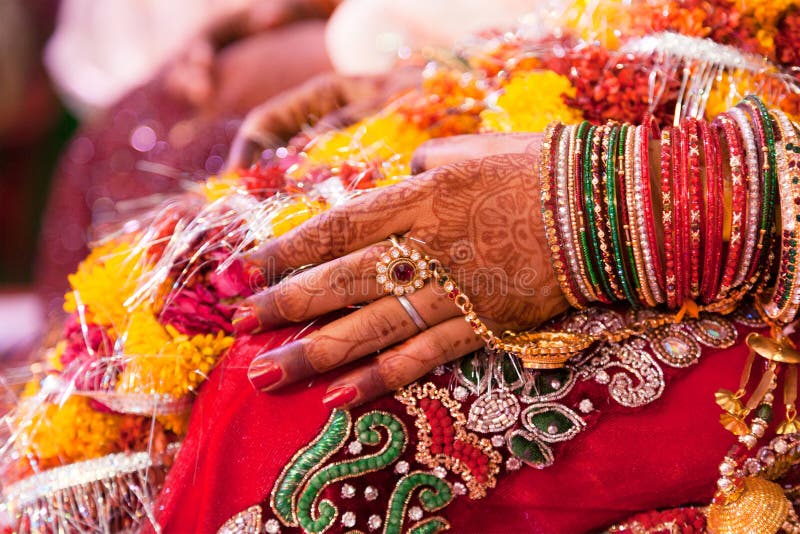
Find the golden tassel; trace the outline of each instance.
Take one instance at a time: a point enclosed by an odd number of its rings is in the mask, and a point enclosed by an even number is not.
[[[744,420],[748,413],[741,400],[746,393],[746,388],[750,378],[752,366],[755,358],[755,351],[751,349],[748,356],[740,378],[739,387],[736,392],[732,392],[726,389],[721,389],[715,393],[715,398],[716,402],[725,412],[720,417],[720,422],[725,429],[738,436],[747,434],[748,428]]]
[[[744,407],[740,399],[745,395],[746,392],[743,388],[735,392],[725,389],[721,389],[715,393],[716,403],[728,414],[735,416],[739,416],[743,415]]]

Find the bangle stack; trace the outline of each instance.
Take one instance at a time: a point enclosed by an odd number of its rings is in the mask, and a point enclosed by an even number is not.
[[[758,98],[749,97],[733,109],[719,116],[713,123],[689,118],[660,132],[651,117],[641,125],[610,123],[596,127],[585,122],[573,127],[554,122],[548,128],[540,168],[543,212],[554,272],[570,304],[581,308],[596,302],[606,303],[625,302],[636,308],[663,305],[675,310],[693,301],[718,310],[721,302],[737,302],[749,292],[757,293],[766,316],[780,325],[793,321],[800,309],[800,260],[796,246],[800,230],[800,129],[782,113],[769,111]],[[660,139],[660,157],[651,168],[650,142]],[[773,258],[778,262],[777,275],[769,268]]]

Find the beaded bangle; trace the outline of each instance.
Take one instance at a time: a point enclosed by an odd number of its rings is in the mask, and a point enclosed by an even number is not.
[[[730,236],[720,286],[716,296],[717,300],[725,297],[733,285],[743,246],[743,231],[745,224],[747,197],[745,174],[743,164],[744,150],[741,136],[735,125],[734,120],[727,114],[721,114],[712,125],[712,130],[716,130],[723,136],[727,150],[730,172],[731,200],[730,227]],[[722,152],[720,152],[720,164],[722,161]]]
[[[756,250],[747,276],[749,285],[755,284],[759,279],[761,274],[767,274],[769,270],[769,259],[766,268],[762,264],[764,256],[769,256],[773,230],[776,175],[776,161],[774,131],[766,109],[758,98],[748,96],[743,104],[744,108],[748,112],[762,148],[760,161],[763,172],[762,205]]]
[[[636,181],[637,185],[636,195],[638,208],[642,218],[639,225],[643,230],[641,239],[643,256],[647,277],[651,292],[658,303],[665,303],[665,297],[662,284],[665,275],[661,252],[656,236],[655,215],[653,207],[653,187],[651,181],[649,143],[651,139],[659,140],[660,132],[652,115],[647,115],[642,126],[640,148],[636,154],[639,158],[636,163],[637,175]]]
[[[542,209],[542,216],[547,240],[551,252],[550,256],[552,268],[559,285],[567,300],[574,307],[578,307],[582,304],[575,296],[570,278],[567,276],[564,252],[559,242],[557,223],[555,218],[556,210],[556,168],[555,161],[560,135],[564,128],[560,123],[552,123],[546,131],[540,158],[540,167],[539,171]]]
[[[798,297],[798,265],[797,250],[798,222],[800,218],[800,176],[797,165],[800,160],[800,146],[791,123],[786,115],[780,112],[773,112],[780,137],[780,143],[776,151],[776,156],[782,231],[778,272],[771,295],[762,295],[762,306],[767,317],[780,324],[787,324],[793,321],[797,313]]]
[[[703,224],[705,245],[702,252],[703,259],[701,293],[704,303],[710,303],[716,299],[720,280],[721,262],[723,243],[723,194],[723,172],[720,154],[719,138],[706,121],[699,121],[700,136],[704,147],[703,153],[706,172],[705,189],[705,198]]]
[[[566,261],[568,277],[576,300],[582,308],[591,301],[591,297],[586,294],[578,264],[578,248],[575,244],[573,230],[573,210],[571,209],[570,180],[574,174],[573,161],[575,126],[566,126],[562,131],[558,143],[556,162],[556,173],[557,179],[555,193],[556,193],[557,225],[559,230],[560,244]]]
[[[625,162],[626,166],[624,186],[626,190],[622,195],[626,209],[624,227],[626,234],[626,245],[628,249],[628,258],[639,299],[647,306],[652,307],[657,304],[649,286],[642,251],[642,239],[643,229],[637,209],[636,201],[638,194],[636,190],[637,170],[636,172],[637,162],[641,159],[636,157],[640,147],[637,143],[641,141],[641,135],[642,127],[630,127],[626,144],[626,155]]]
[[[784,113],[778,112],[779,120],[786,127],[788,141],[785,145],[788,162],[788,171],[791,175],[790,180],[793,186],[794,204],[796,210],[795,217],[795,237],[800,233],[800,185],[800,125],[790,120]],[[794,242],[789,243],[791,248],[787,252],[789,259],[795,263],[793,290],[783,312],[783,316],[781,320],[785,323],[793,322],[800,311],[800,268],[798,264],[797,237]]]
[[[747,115],[740,107],[734,107],[728,112],[736,123],[742,136],[747,171],[746,176],[747,193],[746,200],[745,238],[740,260],[732,286],[737,287],[744,283],[755,255],[759,232],[759,216],[764,200],[761,196],[763,178],[759,163],[759,152],[756,145],[755,134]]]
[[[662,130],[661,135],[661,188],[662,210],[662,220],[664,235],[665,281],[666,302],[669,308],[676,308],[678,300],[675,249],[676,238],[675,229],[673,191],[673,154],[672,139],[675,128],[667,127]]]

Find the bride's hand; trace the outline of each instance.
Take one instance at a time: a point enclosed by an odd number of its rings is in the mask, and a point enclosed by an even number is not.
[[[423,145],[414,160],[420,168],[439,161],[460,161],[435,168],[395,186],[375,190],[320,215],[283,236],[263,244],[247,257],[272,277],[307,265],[316,265],[288,278],[244,301],[234,320],[238,332],[251,332],[303,321],[358,304],[368,304],[300,339],[256,357],[249,370],[253,385],[260,389],[275,389],[358,360],[360,365],[331,384],[323,400],[328,407],[356,405],[412,382],[437,366],[479,349],[481,342],[454,304],[431,279],[423,288],[406,297],[428,329],[421,329],[395,296],[385,296],[383,286],[376,281],[376,262],[390,247],[388,236],[397,235],[410,247],[441,262],[475,306],[476,313],[495,331],[533,327],[568,307],[552,273],[541,216],[537,170],[540,135],[506,137],[476,136]],[[465,157],[503,152],[518,152],[462,161]]]

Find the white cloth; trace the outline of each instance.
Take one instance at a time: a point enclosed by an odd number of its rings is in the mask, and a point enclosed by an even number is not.
[[[242,6],[250,4],[253,0],[62,0],[56,29],[46,48],[45,63],[54,82],[68,103],[80,114],[108,107],[130,90],[150,79],[162,65],[176,53],[205,26],[215,18]]]
[[[329,55],[337,71],[347,75],[375,74],[386,71],[393,66],[400,52],[418,49],[425,46],[451,48],[460,40],[477,31],[494,28],[503,29],[519,25],[526,14],[539,9],[542,3],[535,0],[345,0],[332,15],[326,30],[326,43]]]

